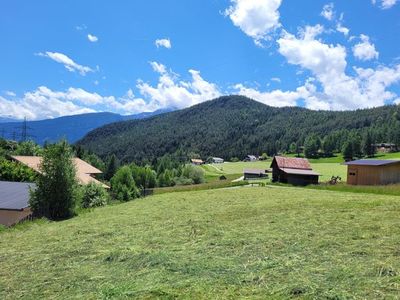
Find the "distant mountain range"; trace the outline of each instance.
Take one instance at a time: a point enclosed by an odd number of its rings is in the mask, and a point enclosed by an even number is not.
[[[189,108],[164,114],[147,119],[119,122],[103,126],[91,132],[77,143],[82,146],[93,151],[102,157],[106,157],[113,153],[122,160],[126,162],[134,161],[140,163],[150,162],[166,154],[188,155],[192,157],[195,153],[204,159],[210,156],[216,156],[228,159],[235,157],[242,159],[248,154],[259,154],[266,152],[271,155],[280,151],[287,151],[292,143],[304,145],[306,138],[314,134],[322,140],[329,135],[335,149],[340,151],[344,143],[355,135],[362,136],[368,131],[372,132],[375,142],[392,142],[400,144],[400,107],[394,105],[354,111],[315,111],[297,107],[271,107],[242,96],[225,96],[214,100],[205,102]]]
[[[67,139],[68,142],[73,143],[80,139],[89,132],[101,126],[115,122],[138,119],[143,119],[147,118],[170,111],[171,110],[160,110],[153,112],[149,112],[125,116],[113,113],[106,112],[96,113],[92,113],[62,117],[37,121],[26,121],[26,130],[27,138],[32,140],[41,145],[46,142],[55,142],[63,138]],[[7,139],[14,139],[18,141],[22,139],[24,123],[19,120],[1,117],[0,120],[0,137],[3,137]]]

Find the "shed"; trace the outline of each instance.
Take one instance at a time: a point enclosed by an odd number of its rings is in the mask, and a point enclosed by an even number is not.
[[[400,160],[363,160],[350,161],[343,164],[348,166],[347,177],[347,183],[351,185],[384,185],[391,184],[400,183]]]
[[[266,178],[269,176],[266,174],[266,170],[256,169],[245,169],[244,172],[244,180],[255,179]]]
[[[295,158],[287,157],[275,156],[271,164],[272,172],[272,181],[275,182],[288,183],[288,184],[305,186],[311,184],[318,184],[320,174],[319,174],[312,170],[311,166],[308,160],[303,158]]]
[[[73,161],[76,167],[76,175],[78,180],[81,185],[86,185],[92,182],[101,185],[105,188],[109,188],[108,186],[99,181],[92,176],[103,172],[101,171],[82,160],[78,158],[73,158]],[[32,169],[36,172],[40,173],[40,165],[42,161],[42,157],[36,156],[11,156],[12,159],[25,165]]]
[[[29,207],[29,200],[30,196],[29,193],[30,189],[35,189],[36,185],[32,183],[10,182],[0,181],[0,224],[7,226],[11,226],[18,223],[31,217],[32,213]]]
[[[217,157],[213,157],[212,160],[213,163],[224,163],[224,159]]]

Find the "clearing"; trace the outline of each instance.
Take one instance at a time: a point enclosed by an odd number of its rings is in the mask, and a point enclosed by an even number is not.
[[[289,298],[340,299],[351,298],[366,299],[395,299],[400,293],[400,197],[325,191],[287,187],[242,188],[162,194],[124,204],[100,208],[63,222],[35,222],[0,232],[0,299],[33,298],[83,298],[87,299],[130,298],[196,299],[225,298],[264,298],[285,299]]]

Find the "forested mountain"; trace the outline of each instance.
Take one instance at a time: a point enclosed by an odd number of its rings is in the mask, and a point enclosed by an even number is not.
[[[374,142],[389,142],[400,143],[400,112],[398,106],[387,106],[363,110],[338,112],[326,111],[314,111],[297,107],[287,107],[281,108],[271,107],[241,96],[225,96],[183,110],[172,112],[147,119],[114,123],[97,129],[91,132],[77,144],[105,158],[113,153],[124,162],[150,162],[157,158],[167,154],[179,153],[191,156],[198,155],[204,158],[211,156],[218,156],[227,159],[234,157],[242,158],[247,154],[259,154],[266,152],[271,155],[281,151],[287,151],[295,143],[302,145],[308,136],[317,136],[322,140],[327,139],[333,142],[332,148],[339,150],[350,136],[361,136],[368,131],[372,135]]]
[[[37,143],[42,145],[46,142],[55,142],[63,138],[67,139],[68,142],[73,143],[80,139],[89,132],[103,125],[126,120],[138,119],[142,119],[166,112],[161,110],[160,111],[124,116],[118,114],[106,112],[98,113],[92,113],[62,117],[58,118],[36,121],[27,121],[25,125],[22,121],[2,123],[0,120],[0,137],[19,141],[26,138],[34,141]]]

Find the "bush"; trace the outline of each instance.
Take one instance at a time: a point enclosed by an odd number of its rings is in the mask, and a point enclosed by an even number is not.
[[[182,177],[176,177],[174,180],[175,184],[178,185],[192,185],[194,183],[192,179],[181,176]]]
[[[0,180],[8,181],[27,182],[32,182],[36,180],[37,174],[30,168],[19,163],[11,161],[5,160],[7,159],[0,159]]]
[[[109,202],[109,195],[105,189],[100,185],[92,182],[82,187],[82,197],[81,204],[82,208],[90,208],[104,206]]]
[[[111,190],[113,195],[116,200],[123,201],[129,201],[137,198],[141,195],[136,185],[132,175],[132,172],[129,166],[124,166],[118,170],[111,180]]]
[[[194,184],[199,184],[204,182],[204,171],[201,167],[190,165],[186,165],[183,169],[182,173],[182,177],[184,177],[192,180]]]

